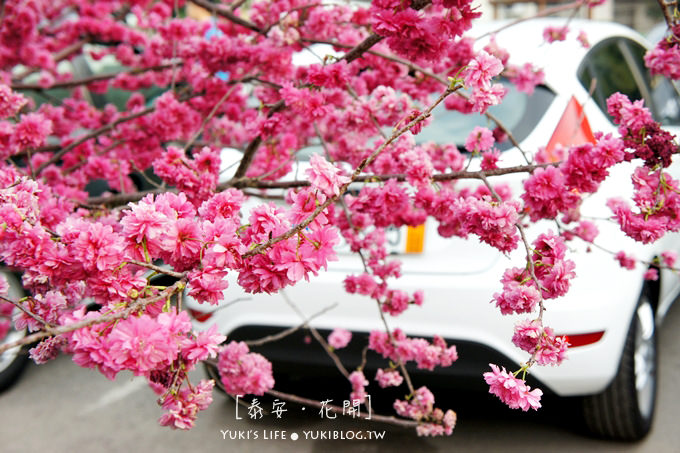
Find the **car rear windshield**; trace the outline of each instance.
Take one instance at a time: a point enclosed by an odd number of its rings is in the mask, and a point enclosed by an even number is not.
[[[489,108],[488,112],[500,121],[519,143],[534,130],[555,97],[555,93],[547,87],[541,85],[537,86],[531,95],[518,91],[515,85],[504,79],[500,81],[508,91],[501,104]],[[478,113],[464,114],[456,111],[448,110],[441,103],[433,112],[433,119],[430,125],[424,128],[415,138],[418,143],[432,141],[439,144],[455,144],[462,149],[468,135],[475,126],[483,126],[493,130],[497,125],[486,116]],[[508,139],[496,145],[499,150],[506,150],[512,148],[512,144]]]

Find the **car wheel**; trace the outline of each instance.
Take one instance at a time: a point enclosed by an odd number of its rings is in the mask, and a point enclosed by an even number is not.
[[[654,311],[648,291],[643,291],[628,331],[621,360],[617,374],[607,389],[600,394],[585,397],[583,401],[584,418],[587,428],[594,434],[601,437],[619,440],[633,441],[641,439],[648,434],[652,425],[655,406],[657,386],[657,342]]]
[[[17,347],[6,351],[0,355],[0,391],[7,389],[18,379],[29,360],[27,351],[27,347]],[[23,297],[24,293],[19,281],[13,274],[6,272],[0,272],[7,280],[10,286],[10,297],[14,300]],[[26,331],[16,331],[12,325],[6,335],[0,341],[0,345],[10,343],[18,340],[22,338],[26,335]]]

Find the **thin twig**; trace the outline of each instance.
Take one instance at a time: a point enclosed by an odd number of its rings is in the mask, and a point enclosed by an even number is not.
[[[475,39],[479,40],[487,36],[498,33],[503,30],[514,26],[520,23],[537,18],[549,16],[564,11],[583,6],[585,0],[577,0],[568,4],[566,4],[544,9],[529,17],[525,17],[517,19],[489,32],[483,34]]]
[[[227,19],[231,22],[244,27],[259,34],[265,34],[264,30],[263,30],[253,23],[246,20],[234,14],[232,10],[224,8],[216,3],[213,3],[208,0],[190,0],[191,2]]]
[[[336,302],[315,313],[309,317],[300,324],[284,330],[276,334],[269,335],[255,340],[249,340],[244,342],[250,347],[259,346],[272,342],[280,340],[297,331],[308,326],[310,321],[337,307],[338,303]]]
[[[131,314],[153,303],[171,296],[177,291],[184,287],[186,282],[184,277],[155,296],[143,299],[137,299],[131,302],[128,307],[118,312],[93,318],[89,318],[73,323],[52,328],[46,327],[46,329],[24,337],[16,341],[0,345],[0,354],[15,347],[33,343],[47,337],[63,334],[94,325],[118,320],[119,319],[125,319]]]
[[[219,108],[226,100],[229,96],[235,89],[236,85],[234,85],[228,89],[222,97],[215,105],[203,121],[200,127],[186,145],[185,144],[184,151],[185,153],[190,149],[198,138],[202,133],[207,124],[213,117],[216,113]]]
[[[143,116],[155,110],[155,106],[151,106],[140,111],[120,118],[87,134],[69,145],[63,148],[52,156],[49,160],[40,165],[36,170],[36,174],[39,174],[48,166],[56,163],[67,153],[83,143],[113,129],[120,124]]]
[[[60,82],[56,82],[47,87],[43,87],[42,85],[35,83],[24,83],[18,82],[11,85],[12,90],[22,90],[41,91],[55,89],[62,89],[73,88],[82,85],[86,85],[95,82],[114,78],[121,74],[130,74],[135,75],[150,71],[158,71],[174,67],[172,63],[168,64],[164,64],[143,68],[135,68],[123,70],[114,73],[100,74]],[[184,63],[178,60],[175,65],[181,65]]]
[[[13,304],[13,305],[32,318],[49,329],[53,328],[53,326],[38,315],[33,313],[27,309],[19,302],[0,296],[0,301]]]
[[[308,325],[308,328],[317,341],[320,343],[326,352],[333,361],[337,369],[342,373],[345,378],[349,378],[349,373],[342,363],[339,358],[332,350],[328,344],[314,327]],[[283,298],[290,307],[304,320],[306,319],[305,315],[302,312],[288,296],[284,289],[279,292]]]

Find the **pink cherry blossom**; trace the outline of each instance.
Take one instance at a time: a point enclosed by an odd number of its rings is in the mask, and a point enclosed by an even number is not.
[[[347,346],[351,340],[352,336],[351,332],[345,329],[336,328],[329,334],[328,339],[328,344],[335,349],[341,349]]]
[[[508,373],[505,368],[499,369],[498,365],[490,364],[492,371],[484,373],[484,378],[489,387],[489,392],[495,395],[503,402],[513,409],[520,408],[524,411],[531,409],[536,410],[541,407],[540,400],[543,392],[539,389],[532,390],[524,381]]]
[[[340,188],[342,186],[350,181],[349,177],[343,175],[340,170],[331,164],[321,155],[315,154],[310,159],[311,168],[307,169],[306,173],[309,178],[311,185],[329,197],[336,196],[339,194]]]

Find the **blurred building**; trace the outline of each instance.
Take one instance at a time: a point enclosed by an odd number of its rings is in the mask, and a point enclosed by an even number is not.
[[[644,33],[648,31],[657,23],[664,20],[657,0],[607,0],[604,4],[593,8],[589,13],[586,8],[582,8],[579,17],[589,17],[596,20],[606,20],[622,23]],[[528,17],[550,8],[559,8],[574,2],[574,0],[541,0],[535,1],[513,0],[479,0],[480,7],[484,18],[492,19],[494,17],[498,19]],[[572,11],[563,11],[557,15],[567,16],[571,15]]]

